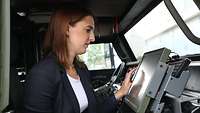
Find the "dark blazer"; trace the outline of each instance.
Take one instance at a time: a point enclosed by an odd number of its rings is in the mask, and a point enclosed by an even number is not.
[[[45,59],[41,61],[32,68],[26,80],[26,84],[24,100],[24,112],[27,113],[80,113],[80,109],[79,106],[78,101],[72,88],[67,76],[66,75],[65,69],[58,63],[58,61],[54,55],[50,55],[45,58]],[[100,105],[97,103],[89,77],[90,77],[89,71],[87,69],[77,68],[77,71],[80,77],[80,79],[85,90],[88,100],[88,108],[83,112],[86,113],[113,113],[115,112],[117,107],[117,103],[115,98],[116,97],[112,96],[106,99],[104,103]]]

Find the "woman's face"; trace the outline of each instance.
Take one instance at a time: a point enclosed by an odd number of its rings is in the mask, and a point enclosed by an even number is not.
[[[69,26],[68,37],[69,35],[68,39],[69,37],[68,44],[69,52],[73,52],[72,54],[78,55],[81,54],[85,53],[87,48],[90,43],[95,41],[94,30],[94,20],[92,16],[87,16],[82,19],[82,20],[78,22],[74,25],[73,26]]]

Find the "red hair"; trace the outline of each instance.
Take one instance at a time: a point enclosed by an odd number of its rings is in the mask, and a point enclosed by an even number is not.
[[[67,39],[66,30],[69,30],[69,25],[73,26],[74,25],[78,22],[82,20],[83,18],[87,16],[91,16],[94,17],[92,13],[88,10],[83,8],[77,7],[65,7],[67,8],[62,7],[62,8],[57,9],[51,16],[49,24],[48,29],[45,36],[43,50],[45,55],[49,54],[50,53],[54,53],[57,57],[60,63],[66,68],[68,68],[69,67],[68,56]],[[80,64],[80,61],[77,56],[74,60],[74,64]]]

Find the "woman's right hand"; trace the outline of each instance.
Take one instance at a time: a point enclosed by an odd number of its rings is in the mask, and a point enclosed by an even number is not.
[[[131,87],[132,83],[131,79],[133,75],[134,71],[135,73],[136,68],[132,68],[128,69],[127,73],[126,73],[124,81],[123,81],[120,89],[115,93],[115,97],[117,100],[121,100],[123,96],[124,97],[128,92],[130,87]]]

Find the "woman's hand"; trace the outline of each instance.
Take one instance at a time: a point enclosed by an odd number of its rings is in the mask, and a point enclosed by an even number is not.
[[[115,97],[117,100],[121,100],[123,96],[124,97],[128,92],[130,87],[131,87],[132,83],[131,79],[133,74],[134,73],[136,68],[130,68],[132,69],[128,69],[128,70],[125,77],[124,82],[123,80],[122,85],[120,89],[115,93]]]

